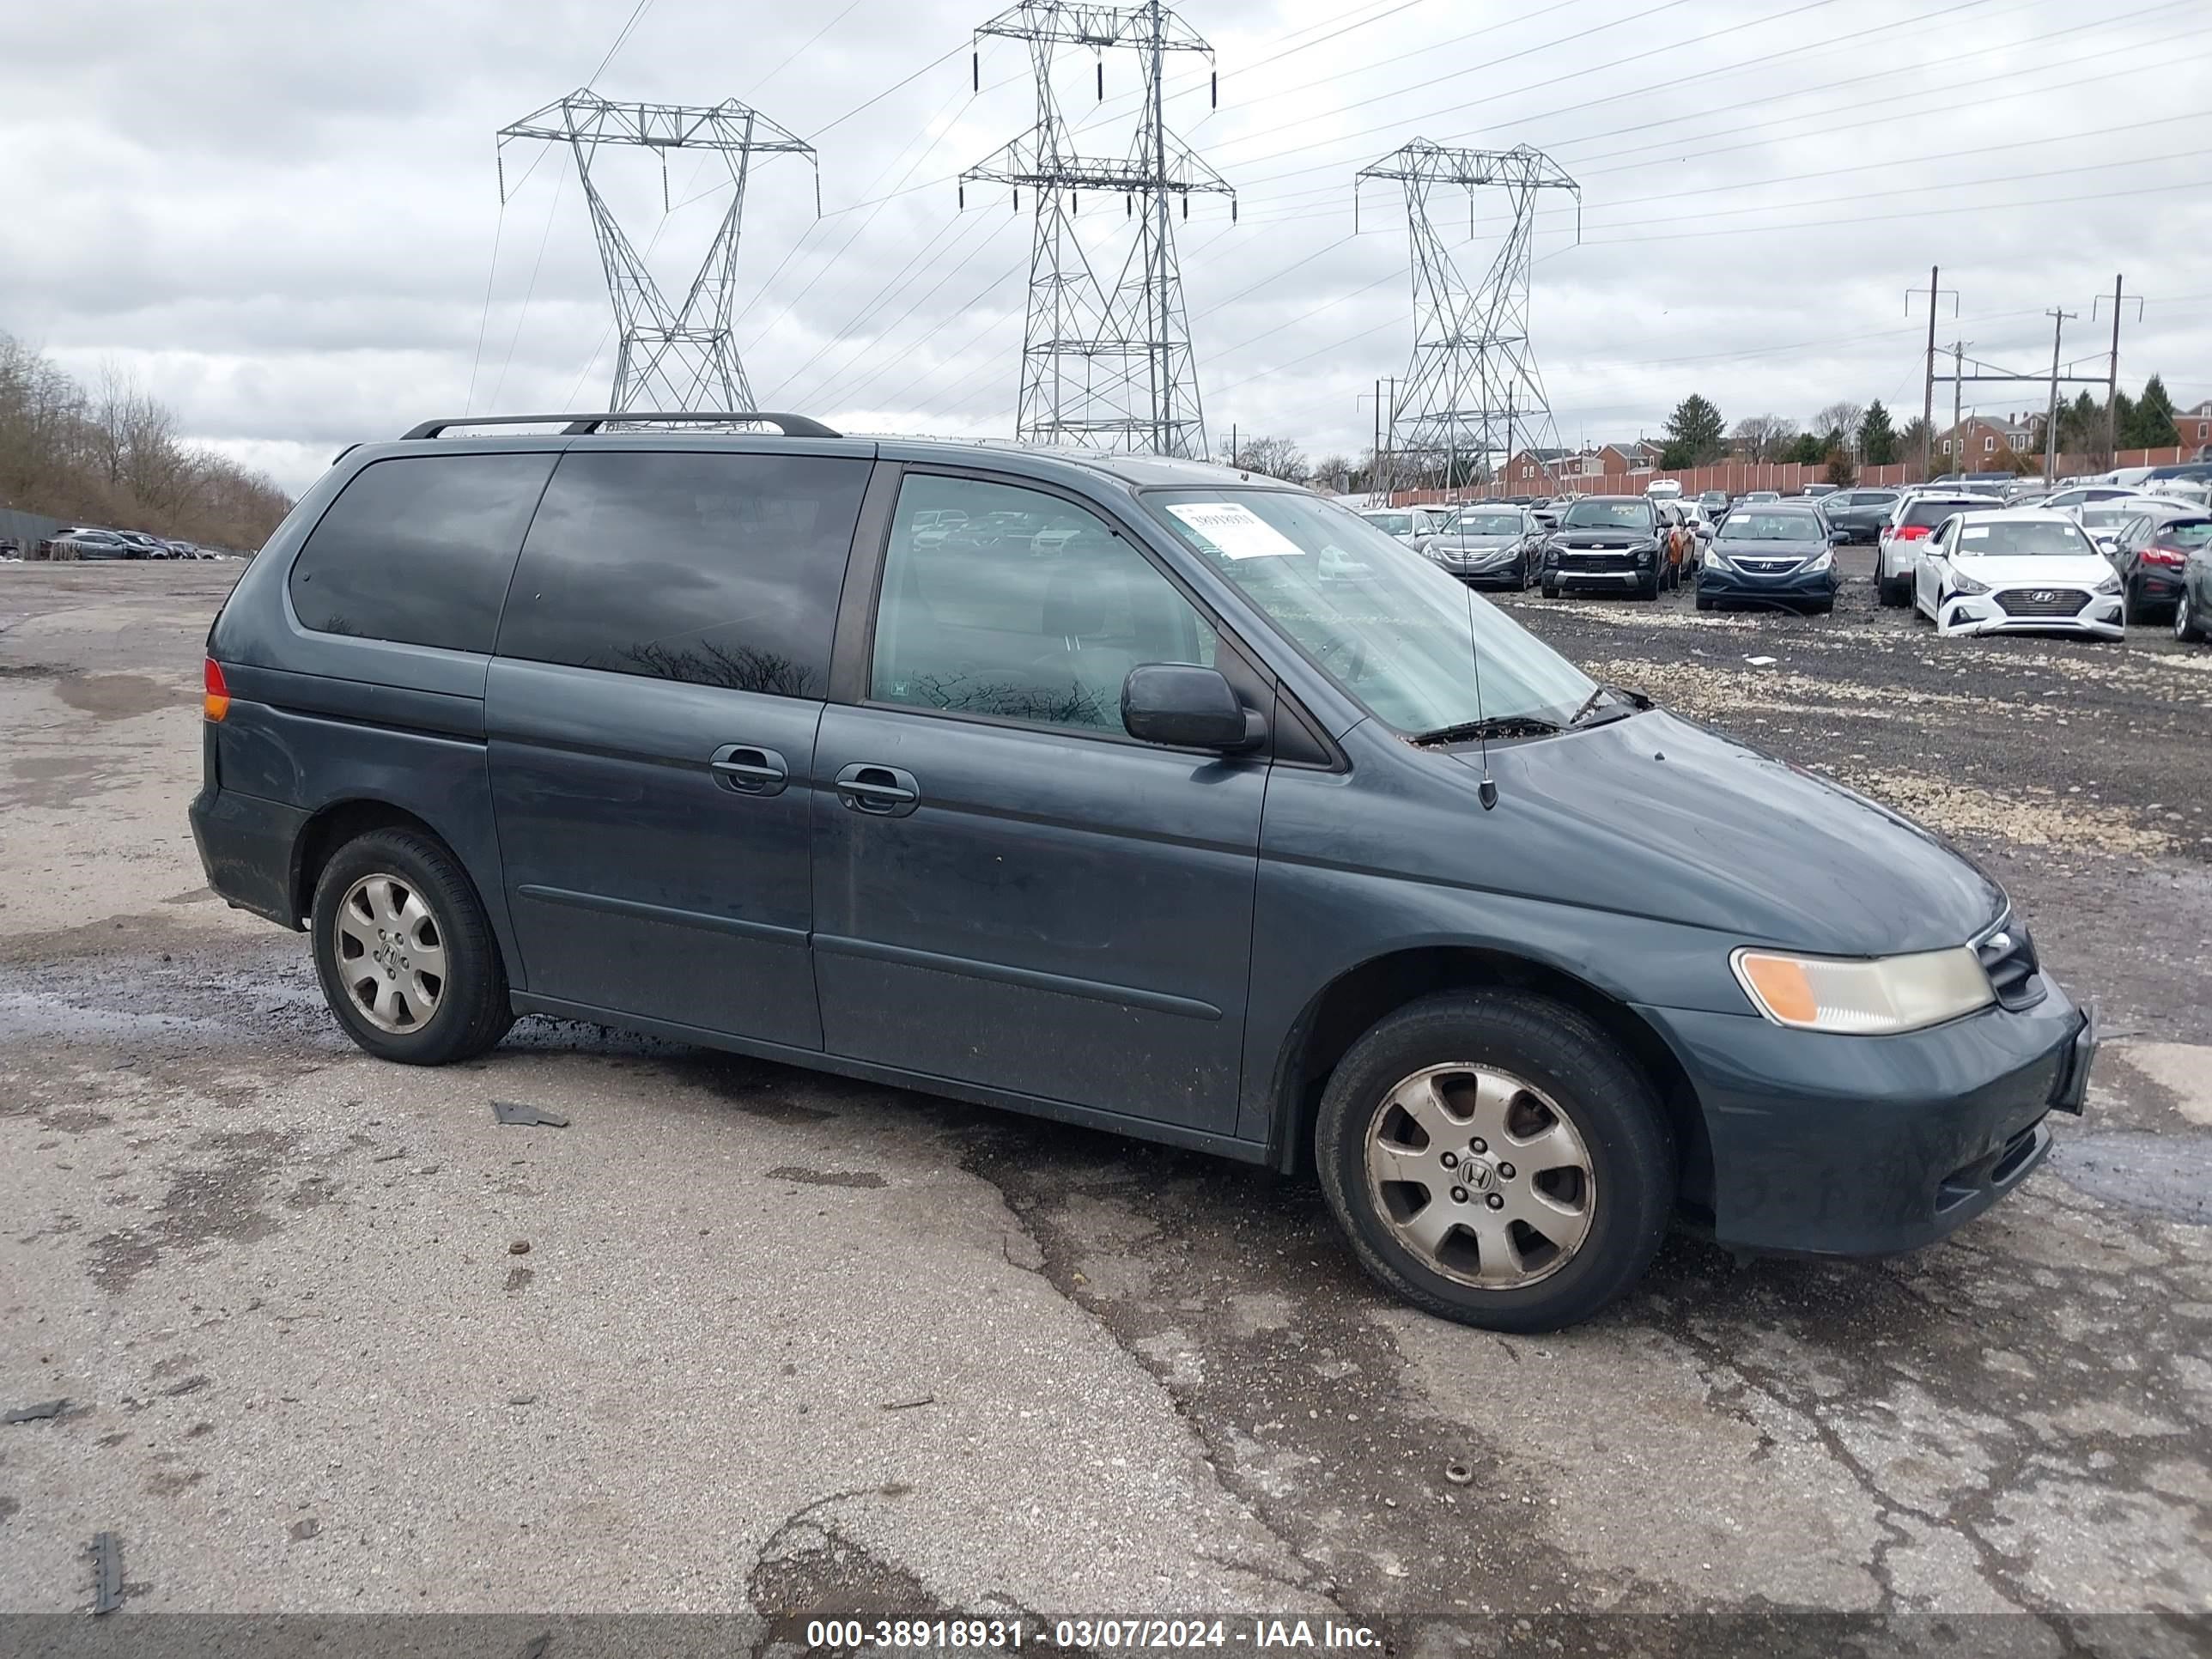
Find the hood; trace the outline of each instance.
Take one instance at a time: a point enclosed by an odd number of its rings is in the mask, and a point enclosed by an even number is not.
[[[1601,908],[1663,918],[1754,941],[1836,955],[1867,957],[1966,944],[2002,913],[2004,894],[1974,866],[1910,820],[1864,797],[1704,727],[1656,709],[1576,733],[1490,748],[1490,764],[1500,792],[1499,813],[1523,822],[1531,846],[1521,879],[1531,889]]]
[[[2103,557],[2093,555],[1977,556],[1961,553],[1951,561],[1957,569],[1993,586],[2094,586],[2113,574],[2112,567]]]
[[[1609,528],[1592,526],[1562,526],[1553,538],[1557,544],[1577,549],[1625,548],[1650,543],[1659,532],[1650,528]]]
[[[1477,551],[1513,547],[1523,538],[1518,534],[1474,534],[1457,532],[1448,532],[1433,538],[1434,542],[1448,547],[1469,551]]]
[[[1717,538],[1708,544],[1723,556],[1730,559],[1790,558],[1808,560],[1830,550],[1830,544],[1825,538],[1818,538],[1800,540],[1764,541],[1746,539],[1730,540]]]

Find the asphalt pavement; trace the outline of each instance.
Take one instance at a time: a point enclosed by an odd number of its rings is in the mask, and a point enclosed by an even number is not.
[[[1494,1612],[2010,1613],[2007,1651],[2068,1650],[2059,1613],[2204,1612],[2212,1598],[2212,650],[2179,651],[2147,629],[2124,644],[1950,640],[1873,605],[1862,550],[1834,617],[1699,616],[1686,600],[1498,601],[1585,666],[1915,813],[2005,881],[2061,979],[2100,1000],[2112,1033],[2084,1119],[2015,1198],[1932,1250],[1875,1263],[1746,1262],[1677,1237],[1636,1295],[1584,1328],[1538,1340],[1474,1334],[1398,1308],[1357,1273],[1310,1182],[903,1092],[538,1019],[482,1063],[427,1073],[368,1060],[332,1029],[300,939],[228,911],[204,889],[182,813],[198,780],[200,641],[235,564],[0,568],[0,1408],[64,1399],[58,1415],[0,1426],[0,1612],[87,1608],[94,1533],[124,1540],[126,1619],[159,1612],[722,1611],[764,1639],[828,1611],[1274,1611],[1389,1622],[1424,1652],[1428,1620]],[[550,1108],[567,1128],[500,1125],[495,1099]]]

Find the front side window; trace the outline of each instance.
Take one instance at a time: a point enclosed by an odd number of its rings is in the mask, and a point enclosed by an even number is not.
[[[289,593],[301,625],[316,631],[477,653],[490,653],[519,544],[554,463],[551,453],[501,453],[400,457],[371,463],[351,480],[310,533],[289,575]]]
[[[871,674],[872,701],[1043,726],[1120,733],[1121,689],[1130,670],[1145,662],[1214,665],[1216,635],[1194,606],[1135,547],[1091,512],[1054,495],[996,483],[911,473],[902,482],[883,574]]]
[[[786,696],[823,697],[835,615],[870,462],[865,459],[740,453],[573,452],[562,459],[529,532],[499,635],[501,655]]]
[[[1316,496],[1289,491],[1220,489],[1147,493],[1145,503],[1181,542],[1212,565],[1340,687],[1390,726],[1409,734],[1432,732],[1480,719],[1530,718],[1560,722],[1578,712],[1596,688],[1593,681],[1450,574],[1378,532],[1358,515]]]

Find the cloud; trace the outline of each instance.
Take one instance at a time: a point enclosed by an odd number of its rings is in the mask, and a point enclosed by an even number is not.
[[[2193,252],[2212,240],[2208,149],[2189,114],[2212,103],[2212,39],[2188,4],[2134,6],[2107,16],[2014,0],[1527,3],[1509,18],[1404,0],[1289,0],[1242,7],[1190,0],[1184,15],[1218,49],[1219,107],[1202,58],[1170,63],[1169,122],[1241,191],[1238,211],[1204,197],[1175,225],[1209,426],[1291,435],[1313,453],[1364,447],[1376,380],[1405,374],[1413,340],[1406,205],[1393,185],[1366,185],[1353,234],[1352,174],[1417,133],[1449,143],[1543,146],[1583,186],[1539,216],[1528,331],[1564,438],[1654,434],[1682,395],[1700,391],[1732,418],[1767,410],[1800,418],[1838,397],[1918,412],[1927,322],[1905,290],[1943,267],[1942,339],[2008,366],[2048,368],[2051,306],[2074,310],[2063,355],[2100,371],[2116,270],[2148,302],[2123,331],[2123,383],[2162,368],[2185,402],[2211,394],[2212,328]],[[91,3],[13,10],[0,23],[1,325],[80,370],[117,362],[177,408],[183,428],[301,488],[344,442],[392,434],[428,415],[604,403],[613,362],[605,283],[573,161],[563,151],[509,147],[501,210],[492,134],[590,78],[630,4]],[[806,8],[653,0],[597,85],[609,97],[697,104],[739,96],[819,143],[823,217],[805,164],[781,157],[748,180],[736,330],[757,396],[860,428],[1008,434],[1018,393],[1032,222],[1001,188],[954,182],[1035,119],[1020,44],[981,43],[981,94],[969,91],[971,37],[987,7],[882,0]],[[594,175],[665,287],[681,289],[729,198],[712,167],[674,156],[665,187],[653,156],[604,152]],[[1109,53],[1103,104],[1088,54],[1068,53],[1058,93],[1085,149],[1126,151],[1140,84],[1133,56]],[[1429,205],[1462,276],[1478,283],[1508,222],[1501,192],[1442,192]],[[1101,267],[1117,270],[1131,237],[1121,202],[1085,199],[1080,240]],[[1993,410],[2040,406],[2027,384],[1969,399]]]

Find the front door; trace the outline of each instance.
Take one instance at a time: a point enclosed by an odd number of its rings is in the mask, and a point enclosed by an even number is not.
[[[826,708],[816,749],[816,969],[828,1052],[1035,1097],[1223,1133],[1235,1124],[1266,762],[1140,744],[1124,734],[1119,713],[1122,680],[1138,662],[1212,663],[1229,648],[1182,592],[1102,517],[1060,495],[1008,484],[909,472],[902,485],[880,580],[865,702]]]
[[[780,439],[770,453],[691,448],[679,453],[619,447],[573,450],[559,464],[530,530],[507,599],[485,696],[491,781],[512,915],[530,994],[561,1003],[816,1050],[822,1042],[806,939],[812,922],[810,786],[839,593],[871,462],[866,454],[804,454]]]

